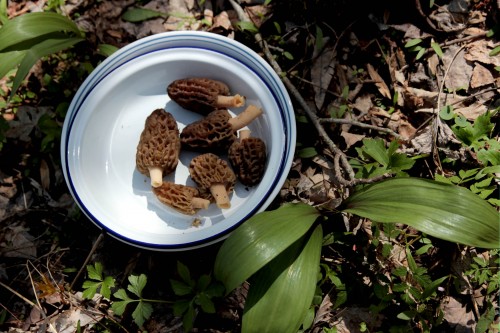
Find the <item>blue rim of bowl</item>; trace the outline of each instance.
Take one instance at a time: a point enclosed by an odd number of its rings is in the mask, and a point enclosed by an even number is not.
[[[157,250],[187,250],[215,243],[225,238],[236,228],[256,213],[267,208],[283,184],[285,180],[293,158],[295,143],[291,138],[295,136],[295,120],[293,116],[293,108],[287,92],[281,81],[269,64],[251,49],[236,41],[213,33],[192,31],[180,31],[161,33],[140,39],[122,48],[103,61],[84,81],[70,104],[63,128],[63,140],[61,144],[62,165],[65,178],[72,195],[80,208],[92,222],[112,236],[124,242],[141,248]],[[80,108],[96,86],[110,74],[132,60],[152,52],[178,48],[184,48],[201,49],[222,54],[235,60],[256,74],[268,88],[277,104],[284,127],[285,146],[277,173],[279,177],[274,180],[259,203],[245,216],[232,226],[217,234],[192,242],[177,244],[158,244],[135,240],[117,233],[96,218],[80,198],[71,179],[71,172],[67,163],[70,153],[68,144],[72,126]],[[215,45],[222,48],[225,52],[215,49]],[[147,48],[153,48],[145,52],[140,50]],[[168,46],[168,44],[176,44],[176,46]],[[198,46],[193,46],[194,41]]]

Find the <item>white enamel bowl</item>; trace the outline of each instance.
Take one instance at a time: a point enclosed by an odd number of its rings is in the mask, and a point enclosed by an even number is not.
[[[169,251],[192,249],[217,242],[227,237],[231,231],[258,212],[265,210],[278,193],[289,171],[295,147],[296,131],[293,110],[290,99],[281,81],[269,65],[255,52],[238,42],[212,33],[186,31],[161,33],[141,39],[119,50],[99,65],[83,83],[73,99],[64,123],[61,148],[63,172],[70,191],[81,209],[90,220],[111,235],[125,242],[142,248]],[[227,83],[231,91],[246,96],[248,104],[261,106],[265,113],[248,125],[253,135],[265,140],[268,156],[267,165],[262,181],[256,186],[247,188],[238,183],[231,197],[231,209],[219,210],[214,203],[206,210],[200,210],[196,216],[184,215],[159,202],[152,192],[149,179],[137,171],[135,165],[136,147],[147,116],[156,108],[164,108],[174,116],[180,129],[202,116],[183,109],[168,98],[165,87],[174,80],[193,76],[217,79]],[[181,184],[195,185],[189,177],[187,166],[196,153],[182,151],[176,172],[164,178]],[[229,110],[234,114],[242,112],[243,108]]]

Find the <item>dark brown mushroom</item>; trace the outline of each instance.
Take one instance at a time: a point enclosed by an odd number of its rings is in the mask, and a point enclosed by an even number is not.
[[[264,141],[259,138],[250,136],[250,130],[241,130],[239,139],[230,146],[228,153],[229,160],[233,168],[235,173],[242,184],[248,186],[254,186],[260,182],[264,174],[266,161],[266,146]]]
[[[229,198],[229,194],[233,191],[236,181],[236,177],[233,171],[227,162],[216,155],[211,153],[206,153],[197,156],[191,160],[189,167],[189,172],[192,179],[198,186],[200,188],[200,192],[204,191],[210,193],[215,201],[218,207],[224,209],[230,208],[231,204]]]
[[[177,166],[181,147],[177,122],[171,114],[163,109],[156,109],[146,119],[144,128],[141,134],[136,153],[136,164],[138,171],[150,177],[152,186],[157,187],[161,185],[163,176],[173,172]]]
[[[200,209],[207,209],[211,201],[200,197],[200,193],[198,189],[190,186],[172,183],[173,182],[163,182],[161,186],[154,188],[153,186],[153,192],[161,202],[185,214],[192,215],[196,213]]]
[[[238,94],[231,96],[229,87],[224,82],[206,78],[195,78],[177,79],[167,86],[167,93],[170,98],[185,109],[205,115],[217,109],[237,107],[243,106],[245,102],[245,98]]]
[[[232,117],[227,110],[217,110],[212,112],[205,117],[186,126],[182,131],[180,135],[181,142],[184,148],[197,151],[207,152],[225,152],[237,137],[237,131],[250,123],[256,118],[262,114],[262,109],[253,105],[249,105],[245,110],[235,117]]]

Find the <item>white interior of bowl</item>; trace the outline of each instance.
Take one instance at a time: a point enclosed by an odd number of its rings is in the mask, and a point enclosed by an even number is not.
[[[203,48],[178,47],[149,51],[133,58],[96,80],[96,84],[86,86],[85,97],[80,96],[80,106],[71,110],[63,130],[67,131],[63,149],[66,178],[77,201],[89,218],[119,238],[140,246],[167,249],[177,249],[194,247],[215,241],[226,235],[226,231],[233,228],[256,212],[265,208],[271,202],[269,196],[282,184],[289,154],[283,152],[289,148],[290,131],[276,99],[275,94],[254,70],[226,54]],[[252,104],[262,107],[265,113],[249,125],[252,135],[263,139],[267,145],[268,161],[264,176],[259,185],[249,188],[238,183],[231,197],[231,209],[220,210],[215,204],[193,216],[182,214],[158,201],[151,190],[149,179],[137,171],[135,165],[136,147],[147,116],[156,108],[164,108],[174,116],[180,129],[202,116],[183,109],[169,99],[165,89],[173,80],[193,76],[212,78],[226,82],[234,93],[246,96],[247,105]],[[176,172],[164,178],[180,184],[195,185],[189,177],[187,166],[191,159],[199,153],[182,151]],[[229,110],[234,114],[241,112],[245,107]],[[195,220],[199,225],[193,225]]]

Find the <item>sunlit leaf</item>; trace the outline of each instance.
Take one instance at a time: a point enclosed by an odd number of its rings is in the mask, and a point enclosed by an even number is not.
[[[493,207],[466,188],[425,179],[415,178],[396,178],[383,181],[364,188],[347,199],[344,211],[380,222],[395,222],[404,223],[432,236],[445,240],[483,248],[500,248],[499,214]]]
[[[165,13],[145,8],[130,8],[122,15],[122,19],[125,21],[132,22],[140,22],[155,18],[161,17],[165,17],[168,15]]]
[[[319,215],[317,209],[305,204],[286,204],[273,211],[268,211],[257,214],[243,224],[226,239],[218,252],[214,266],[215,277],[224,284],[228,293],[245,281],[279,254],[303,236],[310,228]]]
[[[142,289],[143,290],[147,282],[147,276],[144,274],[140,274],[139,276],[133,275],[129,275],[128,279],[130,283],[127,289],[139,297],[141,297],[142,293]]]
[[[2,78],[6,76],[12,69],[16,69],[24,57],[26,52],[27,51],[12,51],[10,52],[0,53],[0,78]]]
[[[311,234],[305,235],[301,241],[295,243],[272,261],[251,278],[250,288],[245,305],[242,326],[242,333],[296,333],[302,323],[312,302],[315,291],[321,251],[323,234],[321,225],[318,225]]]
[[[16,45],[33,39],[36,39],[55,32],[66,32],[71,33],[81,38],[82,34],[77,25],[70,19],[60,14],[49,12],[31,12],[16,17],[6,23],[0,30],[0,51],[10,50],[16,50]],[[66,36],[71,38],[71,35]],[[40,39],[37,43],[41,41]]]
[[[422,41],[422,39],[418,38],[414,38],[416,39],[412,39],[407,42],[404,47],[406,48],[410,48],[415,46],[421,43]]]
[[[65,49],[83,40],[83,39],[75,37],[74,38],[56,39],[47,39],[28,50],[25,51],[24,57],[21,61],[15,77],[13,81],[11,93],[11,99],[21,84],[23,80],[27,75],[36,61],[42,57]]]

